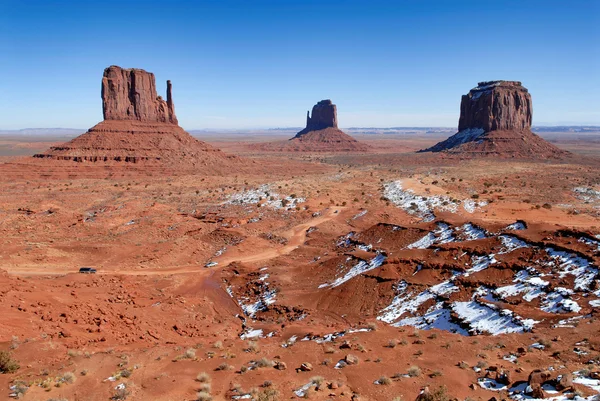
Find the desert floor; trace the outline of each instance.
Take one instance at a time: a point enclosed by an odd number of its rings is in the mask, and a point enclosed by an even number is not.
[[[546,397],[589,398],[600,391],[600,133],[580,136],[547,135],[552,142],[574,154],[563,161],[464,160],[414,152],[442,139],[435,135],[357,135],[373,149],[366,154],[264,153],[255,144],[287,138],[282,134],[202,135],[202,139],[228,152],[253,160],[258,167],[216,175],[151,166],[38,161],[29,156],[65,138],[0,137],[0,348],[21,365],[14,373],[0,374],[0,398],[15,395],[27,400],[151,400],[240,399],[310,399],[413,400],[425,385],[435,392],[443,388],[450,400],[529,399],[523,392],[533,369],[548,370],[553,379],[571,375],[573,383],[565,388],[545,383]],[[94,276],[77,273],[83,265],[98,269]]]

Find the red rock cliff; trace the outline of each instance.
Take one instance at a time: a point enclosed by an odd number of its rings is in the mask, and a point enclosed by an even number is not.
[[[104,70],[101,95],[103,103],[103,112],[104,120],[136,120],[146,122],[156,122],[178,124],[172,98],[172,87],[171,82],[167,80],[167,101],[163,100],[157,93],[154,74],[140,69],[126,69],[116,66],[110,66]]]
[[[462,96],[460,117],[458,130],[460,131],[471,128],[481,128],[486,132],[498,130],[515,130],[530,129],[532,121],[532,105],[531,96],[526,88],[517,81],[490,81],[481,82],[466,95]]]

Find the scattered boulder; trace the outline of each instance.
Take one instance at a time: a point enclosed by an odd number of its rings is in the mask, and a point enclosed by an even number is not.
[[[313,369],[313,367],[311,363],[305,362],[306,363],[302,363],[299,368],[300,371],[312,371]]]
[[[556,386],[557,390],[561,391],[574,388],[573,387],[573,377],[571,373],[567,372],[563,374],[562,375]]]
[[[546,381],[551,380],[552,376],[551,372],[547,371],[543,371],[539,369],[534,369],[529,375],[528,380],[528,384],[531,386],[535,384],[539,384],[540,386],[546,382]]]
[[[285,362],[281,361],[276,361],[278,362],[275,362],[274,368],[278,370],[286,370],[287,368],[287,364]]]
[[[359,363],[359,358],[356,356],[352,354],[347,354],[344,359],[344,362],[349,365],[354,365]]]
[[[497,382],[505,385],[509,385],[511,384],[511,380],[510,373],[509,371],[503,369],[499,369],[496,373],[496,378],[495,378]]]
[[[546,397],[545,391],[544,391],[539,383],[535,383],[531,385],[530,384],[531,393],[530,393],[532,398],[539,399],[545,399]]]
[[[421,391],[419,395],[417,396],[415,401],[432,401],[433,397],[430,390],[428,386],[425,386]]]

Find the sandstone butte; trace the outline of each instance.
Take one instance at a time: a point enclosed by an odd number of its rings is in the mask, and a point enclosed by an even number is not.
[[[531,131],[532,116],[532,101],[531,96],[527,89],[518,81],[498,81],[481,82],[467,94],[462,96],[458,129],[458,133],[439,143],[420,152],[442,152],[448,155],[467,157],[489,156],[504,158],[559,158],[568,154],[539,137]]]
[[[298,133],[285,145],[283,150],[322,152],[363,152],[369,150],[369,146],[359,142],[338,128],[337,109],[336,105],[330,100],[322,100],[312,107],[312,115],[307,112],[307,118],[306,127]]]
[[[171,81],[167,81],[166,101],[157,94],[154,74],[141,69],[126,69],[116,66],[110,66],[104,70],[101,94],[104,120],[91,128],[84,134],[64,144],[52,147],[44,153],[33,155],[37,158],[97,163],[144,163],[164,165],[206,168],[222,168],[242,162],[240,158],[228,155],[204,142],[195,139],[178,125],[173,99]]]

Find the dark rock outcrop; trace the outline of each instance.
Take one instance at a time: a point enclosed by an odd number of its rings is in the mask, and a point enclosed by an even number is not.
[[[359,142],[338,128],[337,109],[336,105],[330,100],[321,100],[312,108],[312,114],[307,113],[307,118],[306,127],[298,133],[285,144],[280,144],[276,143],[261,145],[261,149],[266,150],[291,151],[322,152],[360,152],[367,151],[370,147]]]
[[[35,158],[80,162],[125,163],[156,163],[163,165],[210,168],[216,171],[226,170],[232,162],[239,166],[240,158],[227,155],[215,148],[194,138],[179,126],[174,109],[171,81],[167,81],[167,101],[157,95],[154,74],[138,69],[124,69],[117,66],[105,68],[102,80],[102,101],[104,120],[91,128],[85,133],[67,143],[53,147],[44,153],[34,155]]]
[[[312,113],[312,117],[307,110],[307,117],[306,128],[297,135],[301,135],[304,132],[314,131],[329,128],[338,128],[337,113],[337,108],[335,104],[334,105],[330,99],[320,101],[315,105],[313,106]]]
[[[104,120],[136,120],[140,121],[178,124],[174,109],[172,97],[172,87],[171,82],[167,80],[167,102],[157,95],[154,74],[141,69],[126,69],[116,66],[110,66],[104,70],[101,93],[103,105],[103,114]]]
[[[468,157],[487,156],[518,158],[558,158],[568,154],[531,132],[532,114],[532,100],[528,90],[517,81],[489,81],[481,82],[466,95],[462,96],[458,129],[458,133],[421,152],[443,152],[448,155]]]
[[[517,81],[490,81],[488,82],[479,82],[477,87],[470,90],[468,94],[462,96],[460,116],[458,130],[462,131],[468,129],[482,129],[486,132],[497,130],[515,130],[530,129],[532,121],[532,109],[531,94]]]

